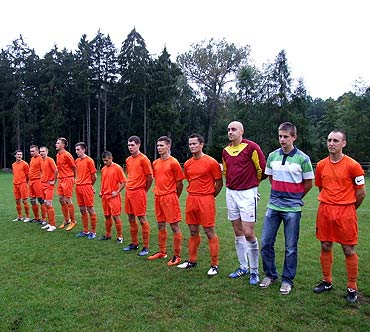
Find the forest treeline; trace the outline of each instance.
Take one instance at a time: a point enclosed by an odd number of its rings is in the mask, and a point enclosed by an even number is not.
[[[1,140],[0,168],[9,167],[14,160],[13,154],[16,149],[22,149],[29,160],[28,148],[32,144],[47,145],[53,157],[56,138],[60,136],[66,137],[71,144],[70,151],[74,152],[74,143],[85,140],[89,147],[89,153],[99,165],[101,152],[107,149],[112,151],[116,161],[122,164],[127,154],[127,138],[131,135],[138,135],[142,140],[142,151],[152,159],[156,158],[155,142],[159,136],[168,135],[173,139],[172,154],[183,163],[189,156],[186,137],[194,131],[205,136],[207,152],[220,161],[222,148],[227,142],[227,123],[232,120],[239,120],[245,124],[245,136],[257,142],[266,155],[278,146],[277,127],[281,122],[289,121],[297,125],[298,131],[297,145],[309,155],[314,162],[327,154],[325,139],[328,132],[336,128],[346,131],[348,142],[345,152],[360,161],[370,161],[370,88],[364,85],[355,87],[353,92],[347,92],[337,99],[314,99],[308,95],[302,79],[292,79],[285,50],[280,51],[274,60],[257,68],[250,55],[250,46],[238,46],[225,40],[208,40],[193,44],[188,52],[178,55],[175,63],[165,47],[159,56],[150,55],[142,36],[133,28],[118,50],[108,36],[99,31],[91,41],[83,34],[75,51],[54,47],[41,58],[26,44],[21,36],[0,52],[0,130]]]

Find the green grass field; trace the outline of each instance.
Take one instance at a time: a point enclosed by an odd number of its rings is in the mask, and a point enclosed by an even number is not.
[[[122,246],[110,241],[101,241],[76,238],[75,234],[81,230],[81,223],[71,232],[60,230],[50,233],[42,231],[38,225],[10,221],[16,217],[10,174],[0,173],[0,251],[1,286],[0,291],[0,331],[80,331],[149,331],[153,332],[160,331],[251,331],[255,332],[278,331],[296,332],[305,331],[370,331],[370,325],[370,237],[370,211],[368,198],[359,210],[359,221],[360,237],[357,249],[360,258],[359,275],[359,304],[351,305],[345,301],[346,277],[344,258],[340,247],[336,244],[334,256],[334,291],[322,294],[313,294],[312,289],[321,279],[319,260],[320,245],[315,236],[315,222],[317,189],[313,189],[305,199],[306,203],[302,216],[298,272],[292,293],[288,296],[279,295],[279,283],[265,290],[249,285],[246,278],[231,280],[226,276],[238,266],[235,252],[233,232],[226,216],[225,195],[223,190],[217,200],[218,211],[216,228],[220,241],[220,256],[219,275],[208,278],[209,258],[207,242],[203,233],[197,268],[186,271],[166,265],[167,260],[151,261],[121,250]],[[148,214],[151,226],[151,253],[157,251],[157,230],[153,208],[153,198],[150,192]],[[259,206],[259,220],[256,226],[260,238],[262,222],[269,191],[269,183],[264,181],[260,189],[262,197]],[[283,254],[283,241],[281,229],[276,246],[278,267],[281,272]],[[104,224],[100,200],[96,197],[96,206],[98,213],[98,236],[104,234]],[[187,259],[188,228],[182,223],[184,237],[182,258]],[[128,221],[123,215],[124,245],[129,244]],[[55,199],[58,224],[63,220],[59,204]],[[172,253],[172,238],[170,234],[169,249],[169,257]],[[186,192],[181,198],[184,204]]]

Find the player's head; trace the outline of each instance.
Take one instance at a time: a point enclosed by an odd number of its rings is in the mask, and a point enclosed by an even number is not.
[[[75,144],[75,150],[78,157],[83,157],[85,155],[87,148],[87,146],[85,142],[79,142]]]
[[[63,150],[64,149],[68,147],[68,143],[67,139],[63,137],[59,137],[56,142],[55,146],[57,151]]]
[[[279,125],[278,131],[287,131],[292,136],[296,136],[297,134],[297,130],[296,126],[289,122],[284,122]]]
[[[202,151],[204,144],[205,140],[204,139],[200,134],[194,133],[190,135],[188,140],[189,148],[190,152],[192,153],[194,157],[201,155],[202,155]]]
[[[157,139],[157,150],[160,156],[162,157],[166,157],[170,152],[170,150],[172,142],[171,138],[170,138],[167,136],[162,136]]]
[[[331,132],[330,132],[327,139],[327,147],[330,155],[336,155],[341,154],[343,149],[346,145],[346,135],[343,131],[335,130]]]
[[[241,142],[243,134],[244,134],[244,128],[242,123],[238,121],[233,121],[229,123],[227,129],[229,141],[235,143],[235,144],[239,144]]]
[[[139,151],[140,149],[141,141],[139,137],[137,136],[130,136],[128,139],[128,148],[131,155],[134,156],[138,155],[140,151]]]
[[[41,146],[39,150],[41,156],[44,160],[47,156],[48,154],[48,148],[45,146]]]
[[[111,152],[109,151],[104,151],[102,154],[102,160],[104,164],[104,165],[109,167],[112,163],[113,161],[113,157]]]
[[[30,148],[30,152],[31,156],[35,156],[38,155],[39,151],[39,147],[36,145],[31,145]]]
[[[15,157],[17,161],[22,160],[23,156],[23,154],[22,150],[17,149],[14,154]]]
[[[297,131],[296,126],[289,122],[285,122],[281,124],[280,124],[278,128],[278,132],[279,142],[284,153],[288,154],[289,153],[294,149],[294,143],[297,137]]]

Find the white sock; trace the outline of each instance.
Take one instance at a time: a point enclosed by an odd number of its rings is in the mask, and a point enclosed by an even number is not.
[[[251,272],[255,272],[258,273],[258,267],[259,251],[258,240],[257,238],[253,241],[246,241],[247,250],[247,254],[248,258],[250,264]]]
[[[247,242],[245,236],[235,236],[235,246],[238,259],[240,264],[240,268],[245,270],[249,268],[247,250]]]

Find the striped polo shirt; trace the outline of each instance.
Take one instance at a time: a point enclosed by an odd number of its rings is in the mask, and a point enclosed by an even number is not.
[[[271,176],[271,190],[268,208],[280,211],[292,212],[301,211],[303,206],[304,180],[312,179],[314,178],[314,174],[310,158],[304,153],[295,147],[290,153],[285,154],[281,148],[277,149],[269,154],[265,171],[266,175]]]

